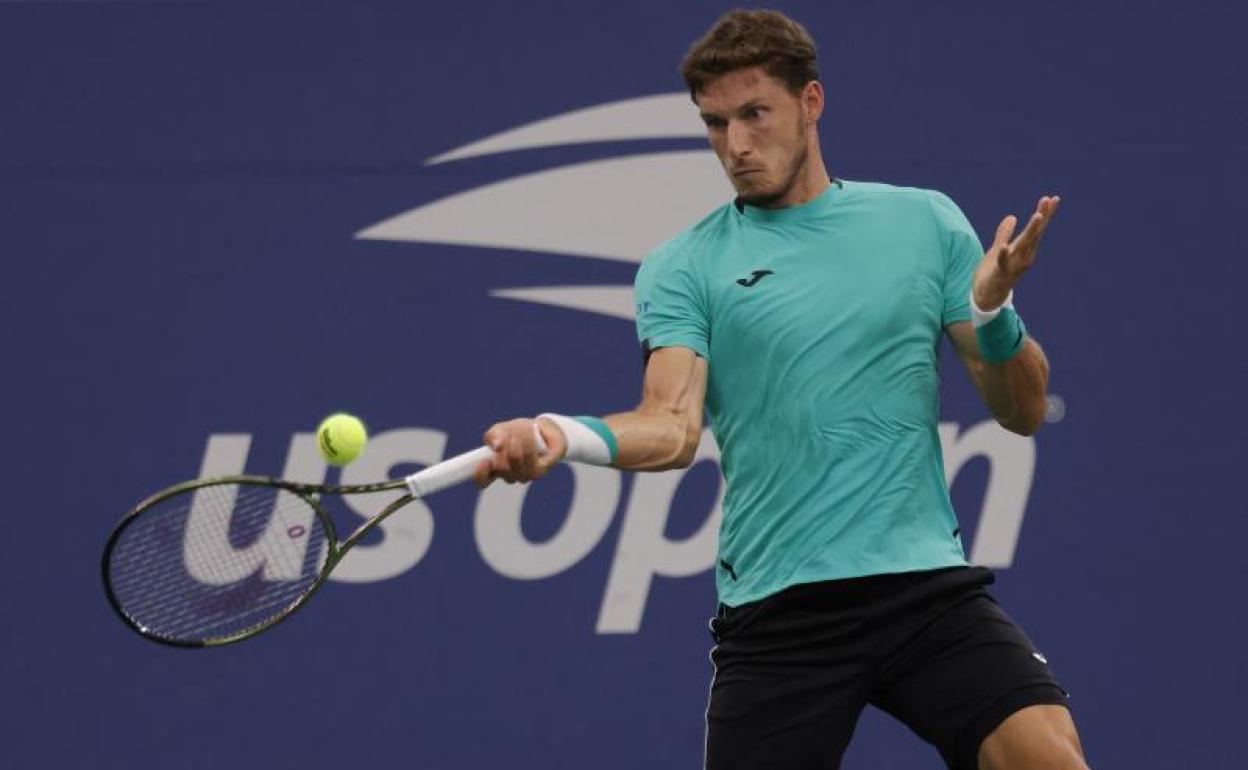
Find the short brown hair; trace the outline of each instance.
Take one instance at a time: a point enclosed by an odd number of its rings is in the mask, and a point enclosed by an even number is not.
[[[692,45],[681,64],[682,75],[695,102],[699,92],[717,77],[736,70],[760,65],[766,73],[784,83],[791,93],[796,94],[810,81],[819,79],[816,63],[816,47],[810,35],[801,24],[777,11],[761,9],[757,10],[735,10],[722,16],[703,37]]]

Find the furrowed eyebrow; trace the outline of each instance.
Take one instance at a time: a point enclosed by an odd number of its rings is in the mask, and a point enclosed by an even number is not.
[[[729,110],[729,114],[743,115],[753,109],[770,107],[765,99],[757,98],[752,99],[737,107]],[[708,124],[714,121],[721,121],[725,119],[722,115],[701,111],[699,114],[703,122]]]

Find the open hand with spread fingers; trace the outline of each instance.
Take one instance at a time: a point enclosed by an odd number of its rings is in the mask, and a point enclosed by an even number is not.
[[[1044,196],[1039,200],[1036,211],[1031,217],[1022,233],[1011,241],[1018,219],[1013,215],[1006,216],[998,226],[994,240],[975,272],[973,278],[973,295],[976,306],[985,311],[990,311],[1002,305],[1022,275],[1033,263],[1043,234],[1058,209],[1060,198],[1056,196]]]

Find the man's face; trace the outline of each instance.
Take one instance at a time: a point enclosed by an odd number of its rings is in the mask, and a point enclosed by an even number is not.
[[[792,186],[808,157],[806,115],[801,98],[790,93],[781,82],[765,73],[759,66],[724,74],[711,82],[698,94],[697,104],[708,132],[708,138],[738,194],[745,202],[758,206],[782,204],[782,199]]]

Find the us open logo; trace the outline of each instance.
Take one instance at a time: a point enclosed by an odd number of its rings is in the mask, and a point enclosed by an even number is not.
[[[637,263],[649,251],[723,203],[731,193],[714,153],[705,149],[648,152],[566,165],[487,184],[428,203],[360,230],[359,239],[464,245]],[[613,555],[595,627],[598,633],[637,633],[655,576],[675,578],[697,575],[713,568],[724,488],[722,478],[708,517],[694,533],[679,541],[664,536],[673,500],[686,470],[636,475]],[[574,490],[559,532],[541,543],[527,539],[519,524],[527,487],[496,484],[477,497],[473,535],[482,558],[498,575],[517,580],[550,579],[571,568],[594,550],[609,529],[622,495],[623,474],[612,468],[570,465]],[[1012,435],[989,420],[964,429],[953,421],[938,425],[949,483],[971,458],[985,457],[991,466],[970,558],[973,563],[1000,568],[1012,564],[1033,477],[1037,449],[1032,438]],[[540,147],[663,138],[704,138],[704,129],[684,92],[629,99],[566,113],[491,136],[433,157],[427,165]],[[360,583],[392,579],[419,565],[434,539],[433,513],[425,502],[415,501],[381,524],[381,542],[358,545],[330,576],[332,580]],[[430,465],[445,459],[447,433],[431,426],[391,430],[374,436],[365,455],[343,470],[341,484],[369,483],[383,478],[398,464]],[[490,296],[634,321],[632,286],[544,285],[499,287]],[[251,442],[250,434],[210,435],[199,475],[229,475],[243,472]],[[328,472],[311,433],[293,435],[282,478],[320,483]],[[694,461],[718,463],[719,452],[707,430]],[[375,511],[376,501],[369,501],[351,509],[365,519]],[[252,546],[257,568],[265,560],[263,539]],[[215,548],[237,550],[222,536]],[[662,179],[662,195],[654,195],[655,179]]]

